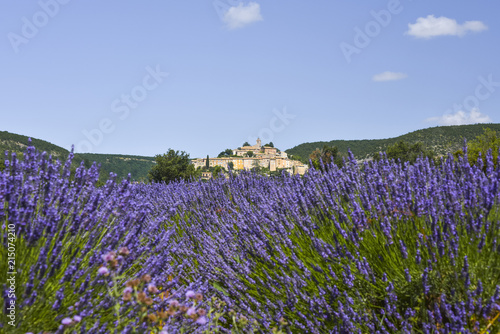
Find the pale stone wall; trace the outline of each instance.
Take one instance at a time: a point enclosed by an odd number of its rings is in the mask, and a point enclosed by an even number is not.
[[[266,154],[270,154],[276,156],[277,154],[277,149],[272,147],[264,147],[264,153]]]
[[[272,159],[271,161],[270,159],[270,167],[269,165],[270,171],[276,171],[276,159]]]

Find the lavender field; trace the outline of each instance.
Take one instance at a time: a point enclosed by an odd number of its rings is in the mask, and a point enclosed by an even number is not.
[[[95,187],[99,174],[97,165],[87,170],[83,165],[71,174],[71,154],[66,162],[59,162],[30,146],[20,161],[15,154],[6,158],[6,168],[0,174],[0,212],[2,242],[0,267],[2,316],[0,332],[11,333],[428,333],[500,333],[500,165],[487,156],[486,163],[469,164],[467,157],[443,159],[439,165],[422,159],[412,165],[383,160],[358,165],[352,157],[341,169],[332,164],[299,176],[265,177],[250,173],[210,180],[164,184],[133,184],[128,180],[116,180],[112,175],[103,187]]]

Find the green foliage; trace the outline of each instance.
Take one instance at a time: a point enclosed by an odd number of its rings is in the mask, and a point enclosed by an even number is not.
[[[386,139],[364,140],[338,140],[304,143],[287,150],[288,154],[301,157],[301,161],[306,163],[307,158],[316,148],[324,145],[337,147],[341,153],[346,154],[349,148],[357,159],[368,159],[372,157],[374,153],[386,150],[388,146],[393,145],[402,140],[409,143],[413,144],[417,142],[422,142],[424,146],[434,151],[439,156],[446,155],[454,152],[462,148],[464,143],[464,139],[472,140],[483,132],[484,124],[473,124],[475,125],[444,126],[429,128],[415,131],[398,137]],[[500,124],[488,124],[488,127],[496,131],[500,131]]]
[[[205,167],[207,169],[211,168],[210,167],[209,155],[207,155]]]
[[[148,175],[149,181],[154,182],[168,182],[182,179],[187,180],[193,177],[196,177],[198,173],[190,162],[189,154],[183,151],[181,152],[169,149],[167,153],[155,156],[156,165],[153,166]]]
[[[248,157],[254,157],[254,153],[251,151],[247,151],[249,152],[245,153],[245,156]]]
[[[318,170],[321,169],[321,165],[320,160],[322,161],[325,167],[332,161],[338,166],[342,166],[343,162],[342,156],[339,152],[338,147],[332,147],[324,145],[322,149],[317,149],[311,153],[309,157],[311,161],[314,168]]]
[[[291,160],[300,161],[304,163],[309,163],[309,160],[307,159],[305,159],[298,155],[294,155],[288,154],[288,158]]]
[[[225,170],[222,166],[216,166],[211,170],[212,172],[212,177],[215,178],[219,177],[224,176]]]
[[[401,140],[397,143],[388,147],[386,152],[388,160],[389,159],[399,160],[401,163],[406,162],[414,163],[420,155],[421,156],[426,157],[430,159],[434,159],[436,154],[431,150],[426,150],[422,142],[411,144]],[[375,153],[373,157],[376,161],[380,159],[380,153]]]
[[[273,142],[270,142],[270,143],[263,145],[269,147],[273,147],[274,149],[274,145]]]
[[[0,171],[3,171],[5,168],[4,160],[0,160]]]
[[[83,161],[85,166],[88,168],[96,161],[96,164],[101,166],[100,171],[100,177],[101,181],[105,181],[111,172],[117,174],[117,180],[127,178],[128,174],[131,174],[132,180],[141,181],[148,181],[148,173],[155,163],[155,158],[151,157],[128,155],[104,154],[83,153],[79,153],[75,154],[74,165],[78,165]]]
[[[497,162],[498,156],[498,151],[500,147],[500,131],[495,131],[489,128],[485,128],[483,134],[478,136],[467,144],[468,157],[471,164],[476,163],[480,156],[480,154],[484,162],[487,154],[488,150],[492,150],[493,160],[496,166]]]
[[[218,158],[230,157],[234,156],[233,154],[233,150],[228,148],[228,149],[225,150],[220,153],[219,152]]]
[[[244,142],[242,146],[251,146],[248,142]]]

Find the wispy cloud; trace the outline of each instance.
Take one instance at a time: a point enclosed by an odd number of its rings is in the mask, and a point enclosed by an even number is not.
[[[427,39],[439,36],[457,36],[461,37],[470,32],[478,32],[489,29],[482,21],[467,21],[462,24],[458,24],[456,20],[442,16],[437,18],[433,15],[428,15],[426,18],[422,17],[418,18],[415,24],[408,24],[409,29],[406,34],[419,38]]]
[[[407,77],[407,74],[399,72],[393,72],[388,71],[381,73],[377,74],[372,77],[372,80],[377,82],[386,81],[392,81],[399,80],[403,79]]]
[[[455,113],[445,114],[439,117],[434,117],[426,119],[427,122],[436,123],[440,125],[463,125],[467,124],[488,123],[492,122],[491,118],[487,115],[483,114],[476,108],[474,108],[468,113],[463,111],[459,111]]]
[[[236,29],[241,28],[251,23],[264,20],[260,12],[260,4],[253,2],[251,2],[246,5],[240,3],[236,6],[230,7],[227,11],[224,16],[224,21],[229,29]]]

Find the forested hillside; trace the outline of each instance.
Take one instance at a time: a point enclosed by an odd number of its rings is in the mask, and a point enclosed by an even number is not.
[[[125,178],[130,172],[133,180],[144,181],[147,179],[147,174],[154,163],[154,157],[135,156],[106,154],[98,154],[85,153],[81,154],[76,154],[73,163],[73,167],[78,166],[83,160],[87,168],[90,167],[94,161],[101,166],[101,178],[106,179],[110,172],[116,173],[118,178]],[[4,131],[0,131],[0,166],[4,159],[4,151],[15,152],[22,154],[26,149],[29,137],[23,135],[15,134]],[[69,154],[68,150],[43,140],[32,138],[33,145],[40,151],[45,151],[58,159],[64,161]]]
[[[23,153],[27,146],[29,137],[22,135],[6,132],[8,131],[0,131],[0,159],[4,159],[4,151]],[[69,153],[69,151],[63,148],[43,140],[32,138],[32,144],[40,151],[44,151],[59,159],[66,159]]]
[[[116,173],[119,178],[126,177],[129,172],[132,176],[132,179],[139,181],[146,181],[148,172],[155,163],[154,157],[150,157],[126,155],[100,154],[85,153],[83,154],[76,154],[75,160],[79,161],[84,160],[85,165],[88,167],[95,161],[96,163],[101,165],[101,177],[107,177],[110,172]]]
[[[338,140],[314,142],[301,144],[285,151],[288,153],[300,158],[305,161],[309,160],[309,155],[317,148],[321,148],[325,145],[330,146],[336,146],[341,152],[346,154],[349,148],[357,159],[364,159],[372,157],[374,153],[385,150],[390,145],[392,145],[402,140],[411,143],[422,142],[428,149],[432,149],[439,155],[443,155],[454,152],[462,147],[464,142],[464,138],[471,140],[483,133],[483,129],[488,128],[496,131],[500,131],[500,124],[473,124],[475,125],[444,126],[429,128],[415,131],[398,137],[385,139],[363,140]]]

